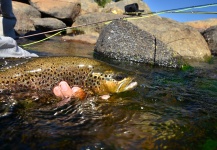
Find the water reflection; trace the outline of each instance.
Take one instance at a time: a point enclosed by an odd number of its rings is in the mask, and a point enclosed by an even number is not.
[[[87,44],[75,42],[65,41],[64,42],[61,38],[57,36],[49,40],[39,43],[24,47],[23,48],[27,50],[32,50],[30,51],[35,52],[41,56],[79,56],[88,57],[92,58],[93,53],[94,45]],[[29,41],[22,40],[18,41],[18,45],[22,46],[24,44],[30,43],[33,41]]]

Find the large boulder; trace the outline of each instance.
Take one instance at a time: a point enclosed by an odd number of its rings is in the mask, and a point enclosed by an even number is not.
[[[153,35],[164,43],[166,44],[170,47],[177,53],[181,55],[182,57],[191,59],[200,60],[204,61],[207,57],[211,56],[211,53],[207,44],[205,40],[199,31],[198,31],[192,27],[189,26],[170,19],[157,17],[148,17],[144,18],[140,17],[139,19],[128,20],[132,23],[137,26],[141,29],[148,32]]]
[[[108,57],[117,59],[122,60],[126,60],[138,62],[142,62],[161,65],[169,67],[179,67],[180,63],[180,59],[178,54],[177,54],[170,48],[160,40],[151,34],[145,31],[138,28],[138,27],[127,21],[120,20],[116,20],[111,23],[104,28],[101,33],[99,37],[95,47],[95,51],[100,54],[102,54]]]
[[[15,28],[16,32],[20,34],[25,34],[27,32],[31,31],[35,31],[35,28],[32,20],[30,19],[33,18],[40,18],[41,16],[40,12],[38,10],[31,6],[27,4],[19,2],[14,1],[12,2],[13,10],[13,11],[16,17],[17,21]]]
[[[193,27],[197,29],[202,32],[203,31],[209,28],[209,27],[217,25],[217,19],[215,18],[211,18],[213,19],[201,20],[195,21],[185,22],[185,24]]]
[[[81,6],[80,2],[79,2],[76,0],[63,0],[59,1],[55,0],[29,0],[30,4],[41,12],[47,15],[60,19],[67,21],[69,21],[73,22],[73,20],[77,17],[80,12]]]
[[[213,26],[209,28],[202,33],[202,34],[207,42],[212,54],[216,56],[217,56],[217,26]]]
[[[41,17],[41,13],[35,8],[30,5],[23,3],[14,1],[12,2],[13,10],[14,13],[19,12],[26,14],[28,16],[30,17],[28,18],[39,18]]]
[[[124,1],[113,2],[106,4],[106,5],[102,11],[103,12],[112,12],[116,14],[123,14],[125,11],[125,6],[131,4],[136,3],[138,4],[139,10],[144,10],[144,13],[148,13],[151,12],[150,9],[147,4],[140,0],[122,0]]]
[[[66,24],[59,20],[55,18],[37,18],[33,19],[33,20],[35,28],[40,30],[43,31],[49,31],[59,29],[66,28]]]

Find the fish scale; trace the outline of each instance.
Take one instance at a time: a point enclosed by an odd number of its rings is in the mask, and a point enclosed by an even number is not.
[[[28,90],[50,90],[61,81],[66,81],[71,86],[77,86],[93,91],[94,93],[101,94],[118,93],[114,90],[120,87],[120,83],[118,83],[122,81],[117,81],[113,78],[115,74],[120,73],[117,69],[110,66],[105,63],[93,59],[78,57],[47,57],[43,58],[33,58],[24,63],[5,70],[0,72],[0,88],[2,91],[7,90],[11,91]],[[131,81],[131,77],[127,78],[129,79],[123,78],[124,82],[130,82],[125,85],[127,86]]]

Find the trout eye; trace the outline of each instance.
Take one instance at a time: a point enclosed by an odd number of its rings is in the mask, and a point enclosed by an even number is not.
[[[127,75],[121,74],[115,74],[114,76],[113,74],[113,79],[117,80],[115,81],[120,81],[124,79],[126,76]]]

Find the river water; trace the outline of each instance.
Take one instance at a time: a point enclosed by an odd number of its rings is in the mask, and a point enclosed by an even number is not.
[[[13,99],[10,95],[1,95],[0,111],[1,115],[0,120],[0,149],[76,149],[80,150],[123,149],[131,150],[142,149],[208,149],[212,150],[217,149],[217,58],[215,57],[208,63],[195,63],[195,67],[189,68],[185,70],[131,63],[114,61],[102,58],[93,54],[94,45],[91,45],[60,41],[59,39],[55,39],[27,47],[26,49],[32,50],[42,56],[82,56],[99,59],[104,60],[118,67],[135,72],[139,86],[133,91],[111,96],[110,100],[102,100],[96,97],[90,97],[84,101],[73,100],[70,103],[60,107],[54,106],[55,97],[51,97],[41,100],[25,98],[21,96],[20,99]],[[1,64],[7,61],[12,64],[11,60],[3,59]]]

